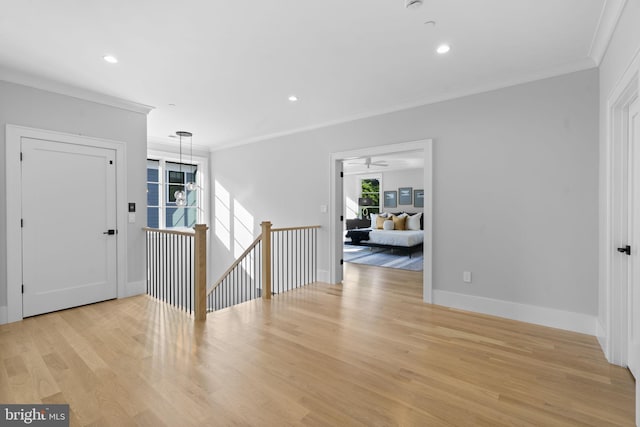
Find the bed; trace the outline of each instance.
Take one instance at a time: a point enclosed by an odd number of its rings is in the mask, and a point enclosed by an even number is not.
[[[413,252],[422,248],[424,239],[424,233],[420,214],[420,229],[401,230],[389,229],[388,230],[370,227],[374,224],[375,219],[369,220],[361,220],[353,221],[347,220],[347,229],[345,244],[363,246],[382,248],[407,252],[410,257]]]

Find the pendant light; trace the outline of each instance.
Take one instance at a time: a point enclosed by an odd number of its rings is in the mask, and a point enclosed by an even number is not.
[[[186,185],[186,189],[189,191],[193,191],[197,189],[197,186],[195,182],[194,183],[195,177],[195,173],[192,173],[192,176],[193,180],[188,181]],[[190,145],[190,166],[192,169],[193,165],[193,160],[192,139],[192,135],[193,134],[189,133]]]
[[[185,131],[177,131],[176,133],[179,137],[179,145],[180,153],[179,168],[180,174],[182,177],[182,137],[190,137],[193,135],[189,132]],[[187,205],[186,198],[186,194],[184,190],[178,190],[174,192],[175,199],[177,207],[183,207]]]

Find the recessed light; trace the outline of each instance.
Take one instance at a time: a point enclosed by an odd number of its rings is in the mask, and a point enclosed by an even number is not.
[[[436,50],[438,54],[444,54],[450,51],[451,47],[447,44],[443,44],[439,46],[438,46],[437,50]]]
[[[106,55],[102,58],[107,62],[113,64],[118,63],[118,59],[115,56],[111,55]]]
[[[298,97],[294,95],[292,95],[288,97],[288,99],[290,102],[294,102],[298,101]]]
[[[407,8],[416,9],[420,7],[422,5],[423,1],[424,0],[405,0],[405,7]]]

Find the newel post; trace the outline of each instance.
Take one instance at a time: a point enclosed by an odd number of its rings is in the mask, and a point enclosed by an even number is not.
[[[262,298],[267,299],[271,299],[271,227],[271,221],[264,221],[261,223],[262,231],[262,282],[263,286],[262,293]]]
[[[194,280],[195,288],[194,292],[195,302],[195,310],[194,315],[196,320],[206,320],[207,313],[206,302],[206,284],[207,244],[206,231],[208,230],[208,226],[204,224],[195,224],[195,239]]]

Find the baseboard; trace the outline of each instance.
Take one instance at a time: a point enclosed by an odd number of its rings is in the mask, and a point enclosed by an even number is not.
[[[318,270],[317,273],[317,280],[318,282],[329,283],[330,276],[329,278],[329,272],[326,270]]]
[[[440,290],[434,290],[434,304],[496,316],[580,333],[592,335],[596,335],[596,329],[597,317],[584,314],[537,306],[458,293]]]
[[[640,426],[640,381],[635,381],[635,397],[636,395],[635,402],[635,418],[636,426]]]
[[[0,325],[8,323],[8,317],[7,306],[0,306]]]
[[[607,360],[609,360],[609,343],[607,334],[599,318],[596,321],[596,337]]]
[[[146,293],[146,282],[144,279],[143,281],[133,282],[129,282],[126,287],[125,295],[122,297],[129,297]]]

